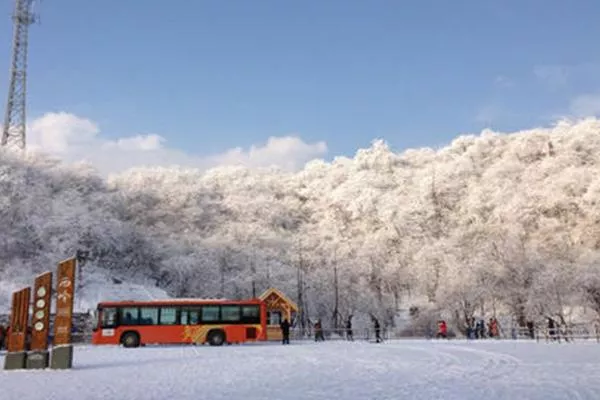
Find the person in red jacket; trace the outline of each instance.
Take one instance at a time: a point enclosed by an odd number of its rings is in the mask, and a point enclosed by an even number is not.
[[[447,338],[447,325],[445,321],[444,320],[440,320],[439,322],[438,320],[438,330],[437,337],[440,338]]]
[[[496,318],[490,318],[489,323],[489,337],[498,337],[499,335],[498,328],[498,324]]]

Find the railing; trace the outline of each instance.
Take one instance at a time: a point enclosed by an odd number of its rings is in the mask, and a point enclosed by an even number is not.
[[[534,339],[537,341],[543,340],[548,341],[559,341],[594,340],[600,343],[600,326],[593,324],[586,325],[582,324],[568,326],[559,326],[555,328],[541,327],[533,327],[533,329],[520,327],[514,327],[507,329],[501,329],[499,337],[493,339]]]
[[[551,329],[546,328],[538,331],[536,338],[538,341],[542,339],[546,341],[561,341],[572,342],[578,340],[595,340],[600,344],[600,328],[597,326],[568,326],[566,327],[562,326],[557,328]]]
[[[377,333],[375,329],[371,328],[366,328],[352,329],[350,336],[348,330],[344,328],[336,329],[322,329],[323,339],[330,341],[347,341],[351,340],[358,341],[377,341]],[[379,330],[379,337],[381,340],[404,339],[431,338],[435,336],[435,332],[432,333],[425,330],[410,329],[412,330],[383,328]],[[303,333],[299,330],[292,330],[291,335],[291,340],[316,340],[316,335],[314,330]]]
[[[600,344],[600,325],[575,325],[567,327],[562,326],[554,329],[534,327],[533,332],[527,328],[520,328],[499,329],[499,336],[491,337],[486,334],[481,338],[469,337],[448,329],[448,339],[469,340],[526,340],[568,342],[573,342],[579,340],[594,340]],[[438,336],[436,330],[411,328],[407,329],[391,328],[380,329],[379,337],[383,340],[418,339],[434,339]],[[323,329],[323,339],[329,341],[356,340],[376,341],[376,332],[373,328],[353,329],[350,337],[346,329],[340,328],[338,329]],[[295,328],[290,334],[292,340],[316,340],[314,330],[303,333]]]
[[[376,333],[374,329],[352,329],[350,335],[347,329],[338,328],[340,329],[323,329],[322,331],[324,340],[376,340]],[[303,333],[298,330],[292,330],[290,335],[292,339],[299,340],[318,340],[317,336],[314,330]],[[385,340],[387,332],[382,329],[380,332],[380,337]]]
[[[571,342],[587,340],[594,340],[600,344],[600,325],[592,324],[580,324],[566,327],[562,326],[552,329],[545,327],[533,327],[533,338],[528,328],[500,328],[498,337],[485,337],[480,339],[470,338],[449,329],[448,336],[450,340],[531,340],[551,342]],[[376,333],[374,328],[364,328],[352,329],[352,335],[348,336],[348,330],[344,328],[336,329],[323,329],[323,338],[327,341],[376,341]],[[404,328],[381,328],[379,334],[382,341],[408,339],[435,339],[437,331],[430,329]],[[306,331],[303,335],[299,329],[291,329],[291,340],[315,340],[315,334],[314,329]],[[76,344],[91,342],[91,331],[77,331],[72,333],[72,342]]]

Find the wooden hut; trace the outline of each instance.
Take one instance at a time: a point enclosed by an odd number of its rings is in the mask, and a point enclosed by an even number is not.
[[[280,327],[280,323],[285,319],[292,323],[298,310],[298,306],[282,292],[274,288],[270,288],[263,293],[259,298],[265,302],[267,311],[267,340],[282,340],[282,335]]]

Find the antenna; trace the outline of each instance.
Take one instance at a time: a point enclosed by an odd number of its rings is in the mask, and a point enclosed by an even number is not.
[[[12,58],[10,66],[8,97],[6,107],[5,117],[0,145],[3,147],[13,147],[17,149],[24,150],[26,145],[26,84],[27,68],[28,36],[29,26],[37,20],[36,15],[32,12],[34,0],[15,0],[15,6],[13,16],[13,29]]]

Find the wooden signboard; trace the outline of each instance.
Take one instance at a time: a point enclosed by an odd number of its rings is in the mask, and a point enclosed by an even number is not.
[[[29,312],[29,302],[31,289],[28,287],[13,293],[9,341],[8,351],[15,353],[25,351]]]
[[[76,259],[72,258],[61,262],[58,266],[57,277],[57,289],[56,314],[54,324],[54,337],[53,346],[71,344],[72,315],[73,313],[75,276]]]
[[[48,337],[50,317],[50,310],[52,283],[52,272],[47,272],[35,278],[35,283],[33,295],[32,335],[31,342],[31,351],[45,351],[48,347]]]

